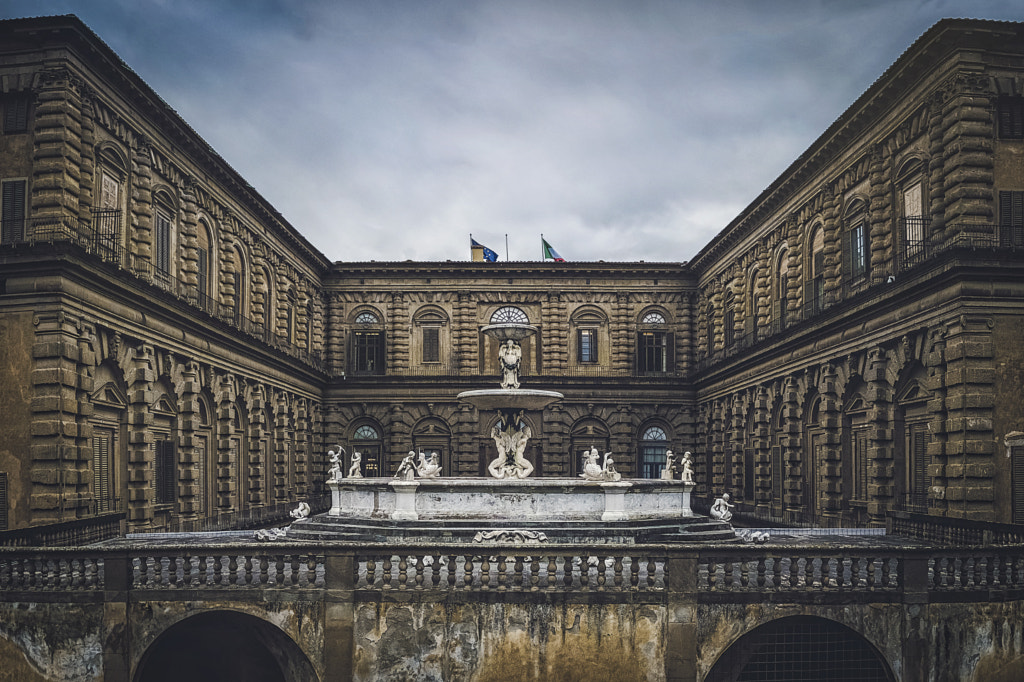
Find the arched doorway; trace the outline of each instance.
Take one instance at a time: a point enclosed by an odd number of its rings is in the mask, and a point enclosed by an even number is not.
[[[888,665],[872,644],[857,632],[837,622],[813,616],[795,616],[776,620],[761,626],[741,637],[720,656],[706,678],[706,682],[818,682],[826,679],[832,682],[893,682],[893,677]]]
[[[168,682],[182,680],[193,682],[222,682],[226,680],[245,680],[249,682],[291,682],[297,680],[314,682],[318,679],[306,655],[291,638],[275,626],[255,616],[231,611],[210,611],[187,618],[171,626],[152,643],[143,656],[134,675],[134,682]]]

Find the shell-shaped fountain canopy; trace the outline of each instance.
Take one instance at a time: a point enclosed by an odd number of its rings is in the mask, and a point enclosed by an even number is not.
[[[528,337],[533,335],[538,331],[537,327],[526,323],[514,322],[499,322],[501,323],[490,324],[481,328],[482,332],[491,337],[503,342],[511,339],[517,343]]]

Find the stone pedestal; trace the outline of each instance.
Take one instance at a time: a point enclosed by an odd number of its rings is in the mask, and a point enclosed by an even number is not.
[[[395,492],[395,503],[394,510],[391,514],[392,519],[398,521],[415,521],[419,519],[419,515],[416,508],[416,491],[420,484],[416,481],[411,481],[393,480],[388,484]]]
[[[605,494],[605,507],[601,517],[601,521],[625,521],[630,519],[625,507],[625,495],[628,489],[633,486],[628,481],[601,483],[600,485]]]

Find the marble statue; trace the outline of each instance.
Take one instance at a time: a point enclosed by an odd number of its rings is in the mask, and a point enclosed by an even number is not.
[[[310,514],[311,510],[310,506],[304,501],[300,501],[296,509],[290,511],[289,514],[292,518],[299,519],[307,518]]]
[[[674,480],[675,468],[676,470],[675,456],[672,450],[666,450],[666,462],[661,473],[660,479],[669,481]]]
[[[395,479],[406,480],[414,480],[416,472],[415,460],[416,454],[414,451],[409,451],[408,455],[401,462],[394,476]]]
[[[606,452],[601,463],[598,463],[599,455],[595,446],[583,451],[583,471],[579,476],[588,481],[611,482],[617,482],[621,480],[621,475],[616,471],[611,452]]]
[[[525,447],[533,432],[529,426],[517,418],[520,425],[518,429],[514,429],[509,425],[502,429],[501,421],[493,427],[490,436],[494,439],[499,456],[488,465],[488,471],[495,478],[512,478],[525,479],[533,473],[534,467],[525,457]]]
[[[328,481],[339,481],[342,477],[341,468],[344,458],[344,449],[339,446],[337,451],[333,450],[328,450],[328,455],[331,466],[328,472]]]
[[[692,460],[691,453],[688,451],[684,453],[681,463],[682,470],[681,473],[681,479],[683,483],[694,483]]]
[[[430,452],[429,458],[424,452],[419,452],[419,462],[416,469],[419,476],[425,478],[439,478],[441,471],[441,466],[439,462],[439,456],[437,452]]]
[[[587,450],[583,450],[582,471],[580,477],[588,481],[604,481],[602,467],[598,462],[598,452],[595,446]]]
[[[362,478],[361,465],[361,453],[357,451],[354,451],[351,457],[351,461],[348,473],[348,478]]]
[[[519,378],[522,351],[520,346],[513,339],[508,339],[499,349],[498,357],[502,372],[502,377],[501,388],[506,389],[517,389],[520,387]]]
[[[603,459],[602,471],[603,479],[608,482],[619,482],[621,479],[621,475],[616,471],[613,459],[610,452],[606,452]]]
[[[712,518],[727,522],[731,521],[733,514],[728,510],[735,506],[729,503],[730,497],[728,493],[724,493],[721,497],[717,498],[710,509],[710,515]]]

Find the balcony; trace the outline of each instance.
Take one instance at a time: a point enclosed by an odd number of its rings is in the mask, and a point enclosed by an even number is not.
[[[241,331],[250,337],[319,371],[325,371],[324,353],[299,346],[286,337],[276,333],[262,322],[239,313],[231,306],[222,304],[213,298],[198,290],[197,285],[175,277],[168,272],[156,268],[151,261],[136,254],[129,254],[121,244],[122,215],[121,211],[94,211],[93,221],[89,223],[66,217],[28,221],[17,221],[0,224],[0,234],[4,235],[0,247],[17,247],[21,245],[71,244],[103,262],[115,266],[136,281],[168,293],[196,310],[201,311]]]

